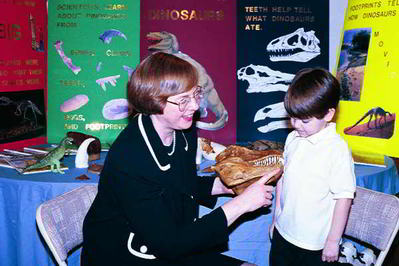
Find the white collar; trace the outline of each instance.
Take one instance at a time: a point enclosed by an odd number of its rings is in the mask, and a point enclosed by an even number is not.
[[[320,140],[322,140],[335,133],[336,133],[336,125],[334,122],[330,122],[328,123],[327,123],[326,127],[321,130],[318,132],[310,136],[303,138],[313,144],[317,144]],[[301,138],[298,133],[299,132],[295,131],[294,136],[295,137]]]
[[[158,160],[152,147],[145,130],[142,120],[142,114],[139,114],[138,119],[138,124],[140,132],[155,162],[159,168],[160,170],[165,171],[169,170],[171,168],[170,163],[164,166],[161,165]],[[188,143],[186,138],[183,132],[182,133],[182,134],[186,143],[186,146],[184,147],[185,151],[188,151]],[[174,149],[173,147],[173,151],[174,153]],[[173,153],[169,154],[172,155]],[[176,142],[176,140],[173,141]]]
[[[170,164],[168,164],[164,166],[160,165],[159,161],[158,160],[150,143],[146,133],[145,129],[143,125],[142,118],[142,114],[139,114],[138,121],[138,123],[139,129],[146,144],[155,162],[161,171],[166,171],[170,169]]]

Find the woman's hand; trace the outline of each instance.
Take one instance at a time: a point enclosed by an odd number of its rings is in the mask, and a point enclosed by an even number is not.
[[[222,208],[226,216],[227,220],[228,226],[232,224],[235,220],[243,214],[249,212],[254,211],[262,207],[268,206],[272,204],[272,197],[273,187],[265,184],[269,179],[280,171],[280,169],[277,169],[266,174],[257,181],[245,189],[243,193],[235,197],[223,205]]]
[[[213,195],[230,194],[234,194],[233,190],[226,187],[222,182],[219,177],[216,177],[213,185],[211,194]]]
[[[265,207],[271,205],[273,196],[272,197],[273,187],[265,184],[269,179],[280,171],[279,169],[275,170],[275,171],[267,173],[256,182],[252,184],[244,190],[244,192],[238,196],[238,198],[242,197],[242,201],[247,205],[247,212],[255,211],[261,207]]]

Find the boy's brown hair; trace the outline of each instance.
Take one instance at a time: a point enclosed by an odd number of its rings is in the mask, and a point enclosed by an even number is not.
[[[321,119],[328,113],[329,108],[337,109],[340,97],[340,84],[336,78],[328,71],[322,68],[306,68],[299,71],[295,76],[285,96],[284,103],[285,108],[290,117],[301,119],[305,119],[314,117]]]

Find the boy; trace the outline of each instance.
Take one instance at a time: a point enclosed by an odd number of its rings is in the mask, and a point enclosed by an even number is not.
[[[289,134],[286,140],[284,154],[285,167],[283,176],[279,181],[276,188],[276,205],[270,232],[273,238],[270,256],[270,266],[301,265],[322,265],[337,261],[339,253],[339,243],[345,227],[356,186],[356,181],[352,156],[347,144],[336,132],[336,125],[332,121],[339,102],[340,92],[340,85],[336,78],[327,71],[320,68],[304,69],[298,72],[292,82],[285,96],[284,103],[286,110],[290,116],[292,125],[295,130]]]

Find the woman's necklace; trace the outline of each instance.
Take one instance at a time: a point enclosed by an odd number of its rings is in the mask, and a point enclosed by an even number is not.
[[[176,142],[176,131],[173,131],[173,137],[172,146],[172,150],[169,154],[168,152],[168,156],[174,155],[173,154],[175,150]]]

